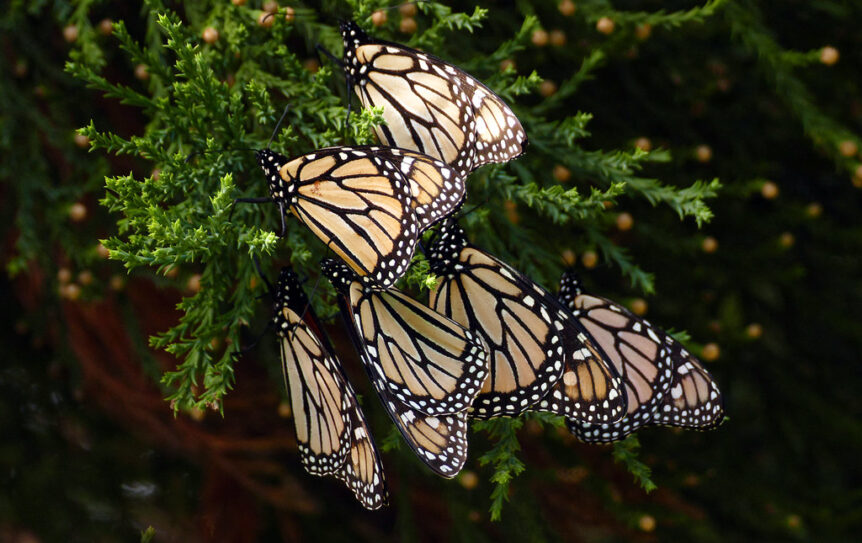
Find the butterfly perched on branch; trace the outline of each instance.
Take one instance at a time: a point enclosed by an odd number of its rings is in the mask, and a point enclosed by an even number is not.
[[[628,410],[625,417],[614,423],[592,424],[575,421],[567,421],[569,428],[581,441],[603,443],[621,440],[642,426],[661,425],[706,430],[719,426],[724,417],[722,396],[713,378],[700,362],[681,344],[665,332],[608,299],[585,293],[577,276],[569,269],[561,278],[559,297],[593,336],[608,355],[625,382]]]

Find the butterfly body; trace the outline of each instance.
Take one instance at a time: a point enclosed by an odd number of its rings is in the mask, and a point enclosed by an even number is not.
[[[434,56],[394,43],[371,38],[352,21],[341,25],[344,48],[343,65],[348,78],[364,107],[383,107],[386,124],[375,128],[380,141],[396,147],[415,150],[442,160],[464,176],[483,164],[507,162],[521,155],[527,143],[526,134],[520,122],[511,110],[494,92],[462,70]]]
[[[430,296],[430,306],[480,335],[489,349],[490,376],[473,405],[471,415],[478,418],[518,415],[530,409],[539,409],[579,420],[595,422],[617,420],[626,411],[619,378],[603,361],[603,355],[556,299],[539,286],[497,258],[468,243],[463,231],[452,222],[447,220],[427,252],[432,271],[444,278]]]

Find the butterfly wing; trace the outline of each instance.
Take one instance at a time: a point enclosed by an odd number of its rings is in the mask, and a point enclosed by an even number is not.
[[[407,406],[427,415],[441,415],[458,413],[467,409],[481,388],[488,374],[486,352],[480,338],[450,319],[428,308],[397,290],[363,289],[359,282],[354,282],[349,293],[354,319],[367,360],[375,371],[377,390],[385,390]]]
[[[377,128],[378,138],[387,145],[415,150],[439,159],[451,165],[463,175],[486,163],[506,162],[522,154],[527,141],[525,132],[520,122],[508,106],[490,89],[458,68],[431,55],[397,44],[372,39],[354,23],[344,23],[342,29],[345,48],[344,66],[364,107],[382,107],[386,124]]]
[[[720,397],[709,399],[714,394],[718,394],[717,387],[705,369],[675,340],[663,331],[611,301],[600,297],[583,293],[576,277],[567,271],[561,282],[560,298],[603,349],[624,381],[628,405],[627,415],[617,422],[609,424],[590,424],[570,422],[569,429],[581,440],[587,442],[611,442],[620,440],[644,426],[658,424],[671,424],[674,419],[692,424],[700,417],[702,427],[709,426],[704,419],[707,410],[720,421]],[[677,391],[675,399],[670,393],[673,387]]]
[[[289,272],[283,272],[279,280],[279,298],[276,303],[276,321],[286,387],[289,392],[301,461],[306,470],[314,476],[332,475],[342,480],[353,492],[362,505],[369,509],[375,509],[385,505],[388,494],[379,458],[354,392],[326,340],[316,323],[313,313],[307,313],[307,318],[301,317],[301,313],[308,311],[307,300],[295,276]]]
[[[601,421],[618,419],[623,414],[624,404],[619,377],[604,362],[602,356],[556,299],[532,281],[495,257],[467,243],[462,230],[450,221],[443,225],[428,252],[432,271],[443,279],[430,296],[430,306],[480,335],[489,349],[490,376],[473,405],[471,415],[480,418],[519,415],[531,407],[582,420]]]

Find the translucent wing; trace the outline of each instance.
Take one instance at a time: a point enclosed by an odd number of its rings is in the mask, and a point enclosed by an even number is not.
[[[379,457],[352,388],[343,373],[319,327],[295,275],[290,270],[284,269],[279,279],[276,303],[276,325],[280,343],[285,381],[290,396],[301,460],[307,471],[315,476],[332,475],[344,481],[366,508],[375,509],[385,505],[388,494]],[[305,319],[300,316],[307,311]]]
[[[430,296],[430,306],[480,335],[489,349],[490,376],[473,405],[471,415],[480,418],[517,415],[532,408],[589,421],[617,420],[623,413],[624,407],[620,380],[604,362],[602,355],[559,303],[539,286],[495,257],[469,244],[462,230],[451,222],[446,222],[427,252],[432,271],[443,279]]]
[[[364,107],[382,107],[386,124],[377,128],[378,138],[387,145],[414,150],[441,159],[465,176],[483,164],[505,162],[521,155],[527,142],[523,127],[509,107],[490,89],[460,69],[433,56],[398,44],[372,39],[353,22],[341,24],[344,43],[344,67]]]
[[[610,424],[581,424],[571,421],[568,428],[584,442],[610,442],[620,440],[644,426],[659,424],[701,428],[705,429],[719,423],[722,417],[721,398],[716,385],[704,368],[674,339],[648,322],[609,300],[584,293],[574,273],[566,272],[561,281],[560,298],[608,355],[624,381],[628,405],[626,416],[618,422]]]
[[[375,147],[337,147],[325,149],[290,160],[269,150],[258,152],[259,161],[269,181],[272,198],[282,203],[362,278],[385,287],[394,284],[406,271],[414,252],[418,237],[423,230],[454,211],[464,198],[464,181],[446,165],[429,157],[408,151]]]

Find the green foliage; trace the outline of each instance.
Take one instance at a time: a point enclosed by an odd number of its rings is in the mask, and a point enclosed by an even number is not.
[[[645,464],[638,459],[637,453],[641,446],[640,443],[635,435],[630,435],[624,440],[613,445],[613,457],[618,463],[622,463],[625,467],[632,475],[635,481],[647,492],[651,492],[658,487],[651,479],[652,470]]]
[[[517,432],[524,424],[523,419],[500,418],[476,422],[472,425],[474,429],[487,432],[490,439],[494,440],[495,444],[479,458],[480,465],[491,465],[494,471],[489,480],[495,485],[491,495],[491,504],[489,509],[492,521],[500,520],[504,503],[509,500],[510,485],[513,479],[523,472],[526,468],[525,464],[515,455],[521,448],[517,436]]]

